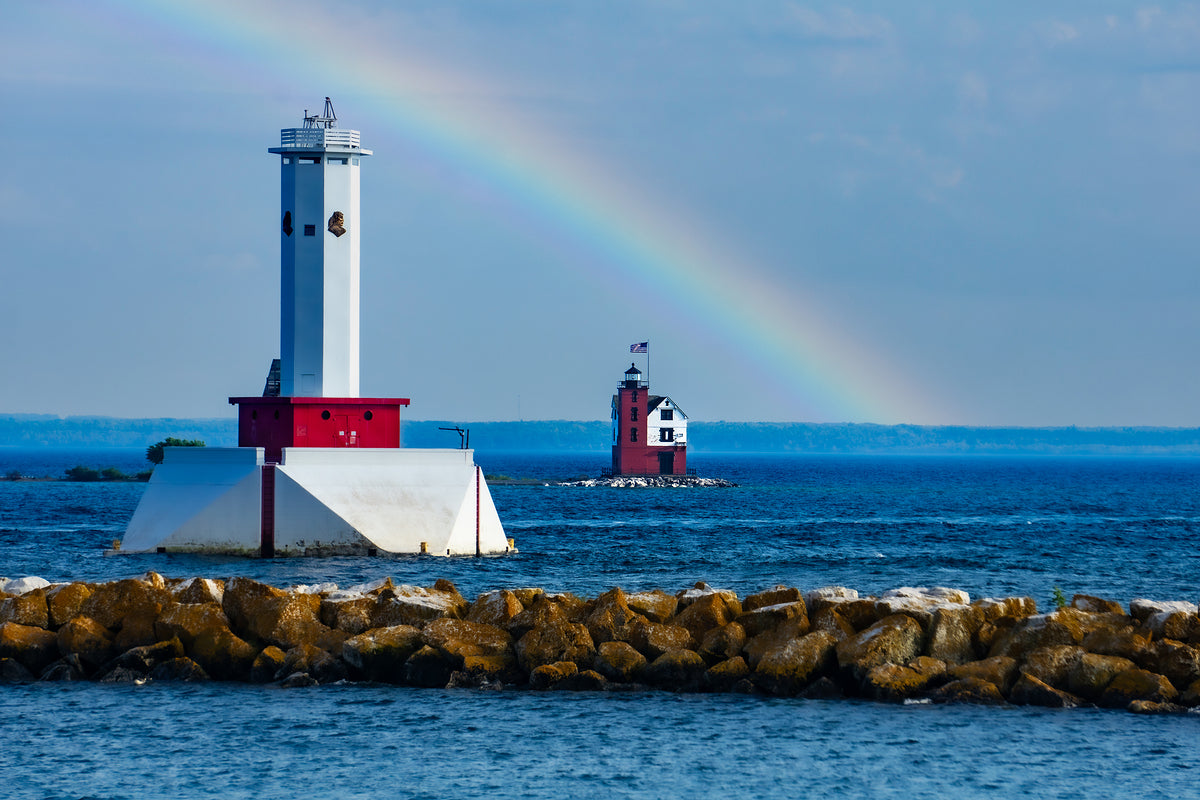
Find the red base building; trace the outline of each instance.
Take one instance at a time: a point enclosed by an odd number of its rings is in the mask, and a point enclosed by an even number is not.
[[[686,434],[687,416],[668,396],[650,395],[648,382],[641,380],[641,372],[632,363],[612,400],[613,443],[612,448],[612,474],[649,476],[658,475],[688,475],[686,461]]]

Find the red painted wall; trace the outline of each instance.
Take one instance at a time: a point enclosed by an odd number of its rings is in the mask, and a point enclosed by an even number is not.
[[[228,400],[239,407],[239,447],[264,447],[267,462],[279,463],[283,447],[339,447],[398,448],[400,444],[400,407],[410,404],[407,398],[308,398],[286,397],[237,397]]]

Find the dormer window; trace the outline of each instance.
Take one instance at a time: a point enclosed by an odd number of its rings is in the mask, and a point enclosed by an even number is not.
[[[661,409],[661,420],[666,421],[673,420],[673,411],[667,408]]]

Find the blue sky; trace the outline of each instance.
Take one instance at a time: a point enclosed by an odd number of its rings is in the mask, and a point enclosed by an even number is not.
[[[0,412],[153,416],[230,416],[227,396],[258,393],[278,344],[278,162],[265,149],[331,94],[342,122],[377,153],[363,169],[363,394],[412,397],[411,418],[460,420],[604,418],[633,341],[651,340],[651,388],[670,395],[695,419],[1006,425],[1198,425],[1200,254],[1200,7],[1190,4],[1069,3],[1041,4],[719,2],[294,2],[181,4],[48,2],[7,7],[0,35],[6,164],[0,175],[0,256],[6,288],[0,294]],[[521,175],[546,177],[539,195]]]

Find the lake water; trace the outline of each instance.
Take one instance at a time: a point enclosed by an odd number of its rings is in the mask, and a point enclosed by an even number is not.
[[[1200,715],[1144,717],[1116,711],[909,705],[652,692],[586,694],[336,686],[297,690],[227,684],[122,686],[37,684],[0,686],[0,797],[448,797],[609,796],[633,798],[816,795],[831,797],[1200,797]],[[384,577],[425,586],[448,577],[469,597],[488,589],[537,586],[592,596],[611,587],[678,591],[699,580],[744,594],[782,583],[806,589],[843,584],[867,594],[914,584],[952,586],[979,596],[1030,595],[1045,609],[1055,589],[1114,598],[1197,599],[1200,459],[1171,458],[690,456],[699,473],[736,481],[734,489],[602,489],[553,486],[553,481],[597,474],[607,456],[479,454],[485,473],[541,479],[537,485],[494,485],[495,504],[520,554],[496,558],[244,559],[166,555],[103,557],[133,513],[144,485],[0,481],[0,576],[40,575],[50,580],[106,580],[154,570],[170,577],[247,575],[277,585],[331,581],[344,585]],[[140,451],[0,450],[0,474],[58,475],[75,464],[135,471],[145,466]]]

